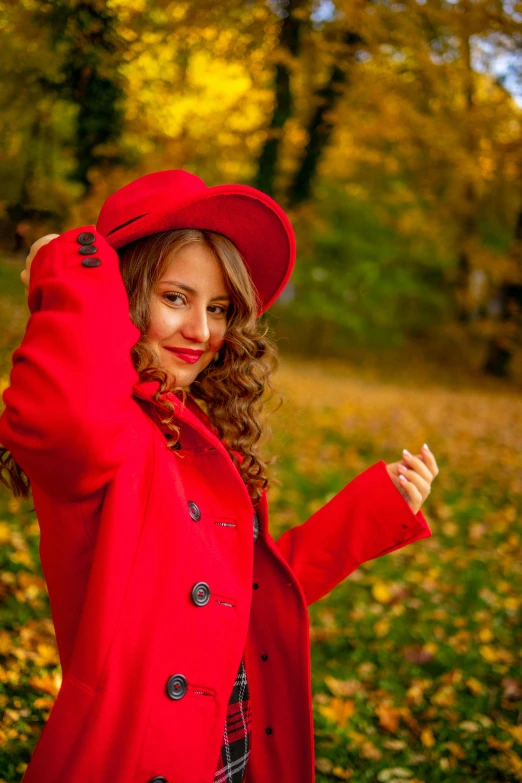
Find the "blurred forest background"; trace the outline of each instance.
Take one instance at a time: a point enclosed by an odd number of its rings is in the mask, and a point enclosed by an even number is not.
[[[344,356],[357,346],[383,352],[412,343],[441,364],[465,365],[484,375],[522,380],[522,138],[521,109],[495,67],[505,59],[511,84],[519,83],[522,70],[522,6],[498,0],[241,0],[182,2],[163,0],[1,0],[3,49],[0,65],[1,135],[5,152],[0,167],[0,240],[7,251],[22,253],[40,235],[95,222],[102,202],[113,190],[149,171],[182,167],[200,175],[210,185],[235,181],[255,185],[279,200],[294,221],[298,239],[298,261],[293,279],[271,313],[283,351]]]
[[[4,150],[0,165],[0,392],[8,386],[12,353],[23,337],[29,314],[20,275],[30,244],[42,235],[95,223],[103,200],[117,188],[148,172],[182,167],[202,177],[208,185],[243,181],[271,194],[286,208],[296,229],[298,256],[292,280],[268,314],[283,358],[275,383],[286,403],[274,416],[270,451],[279,458],[270,497],[272,535],[303,522],[354,477],[378,460],[400,461],[403,446],[416,454],[426,440],[441,469],[423,509],[434,536],[361,566],[343,584],[310,607],[317,783],[522,783],[522,293],[522,90],[522,4],[508,0],[201,0],[186,2],[159,0],[0,0],[0,133]],[[39,559],[39,525],[31,503],[16,501],[0,486],[0,783],[19,782],[63,680],[46,587]]]

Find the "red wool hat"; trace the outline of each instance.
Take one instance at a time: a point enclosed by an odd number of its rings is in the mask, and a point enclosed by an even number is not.
[[[258,312],[258,316],[267,310],[279,295],[289,280],[295,263],[295,236],[291,223],[282,208],[269,196],[249,185],[231,184],[209,187],[199,177],[184,170],[167,170],[144,175],[109,195],[101,208],[96,227],[115,250],[135,240],[162,231],[183,228],[196,228],[220,233],[232,241],[243,257],[261,302]]]

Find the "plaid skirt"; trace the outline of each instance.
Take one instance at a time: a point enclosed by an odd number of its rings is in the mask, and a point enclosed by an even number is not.
[[[250,751],[251,723],[251,711],[249,699],[249,693],[244,662],[242,659],[236,678],[228,706],[222,745],[215,773],[214,783],[243,783]]]
[[[244,661],[242,659],[240,665],[232,691],[228,706],[222,745],[219,756],[214,779],[214,783],[243,783],[250,751],[251,729],[251,711],[248,685],[245,668]],[[253,519],[254,542],[258,541],[259,531],[259,520],[256,512]]]

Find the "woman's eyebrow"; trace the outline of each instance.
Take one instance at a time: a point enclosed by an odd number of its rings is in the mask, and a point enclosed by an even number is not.
[[[161,282],[162,284],[173,285],[183,289],[192,294],[197,294],[196,290],[186,284],[179,281],[163,280]],[[213,300],[217,299],[231,301],[231,297],[226,294],[222,294],[211,298]]]

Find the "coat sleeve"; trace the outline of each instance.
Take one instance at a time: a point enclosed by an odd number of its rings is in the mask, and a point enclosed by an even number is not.
[[[309,605],[326,594],[364,562],[374,559],[421,539],[430,537],[432,533],[422,511],[414,514],[407,502],[394,485],[386,469],[386,463],[382,460],[357,476],[304,523],[285,532],[276,542],[276,546],[292,569],[302,588]]]
[[[10,383],[3,395],[5,409],[0,419],[0,443],[7,448],[32,482],[60,499],[74,499],[94,492],[109,481],[125,457],[127,435],[135,417],[139,417],[139,407],[132,399],[133,386],[139,379],[129,353],[141,334],[130,318],[128,298],[120,272],[118,254],[91,225],[67,231],[39,249],[32,262],[28,298],[30,315],[21,345],[13,352]],[[94,234],[94,257],[80,254],[79,235],[86,232]],[[81,263],[87,258],[98,258],[101,264],[88,266]]]

